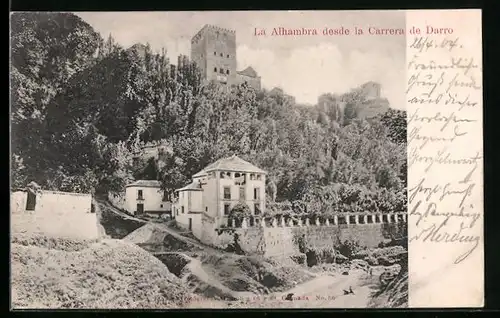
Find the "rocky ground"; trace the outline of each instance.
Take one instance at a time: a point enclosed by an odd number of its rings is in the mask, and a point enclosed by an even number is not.
[[[379,249],[360,251],[349,260],[338,258],[342,264],[318,264],[312,267],[296,264],[282,264],[270,259],[254,256],[237,255],[205,246],[189,235],[159,222],[149,222],[132,217],[105,204],[100,204],[99,217],[107,238],[96,241],[78,240],[47,236],[40,233],[30,233],[18,228],[11,237],[12,263],[12,305],[17,308],[234,308],[242,307],[265,308],[328,308],[405,307],[407,300],[407,269],[399,264],[405,250],[398,246]],[[354,294],[345,294],[351,288]]]

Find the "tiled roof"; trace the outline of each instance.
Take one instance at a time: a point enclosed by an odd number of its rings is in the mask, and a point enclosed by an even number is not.
[[[263,173],[267,172],[242,159],[235,155],[227,158],[221,159],[209,165],[201,171],[194,175],[195,176],[203,172],[208,172],[216,170],[223,170],[239,172],[248,172]]]
[[[159,188],[161,187],[161,183],[159,181],[155,180],[138,180],[126,186],[127,187],[152,187]]]
[[[238,71],[237,73],[241,75],[244,75],[249,77],[253,77],[253,78],[257,77],[257,72],[250,66],[248,67],[242,71]]]
[[[192,183],[182,188],[175,190],[178,191],[203,191],[202,187],[201,189],[198,182],[193,182]]]
[[[207,174],[205,170],[202,170],[192,176],[194,178],[196,178],[204,176]]]

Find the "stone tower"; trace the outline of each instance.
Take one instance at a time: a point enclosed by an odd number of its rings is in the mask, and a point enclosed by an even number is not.
[[[235,31],[211,25],[206,25],[191,39],[191,60],[196,62],[202,73],[202,78],[208,81],[214,80],[229,85],[234,84],[236,80],[236,69],[237,65],[236,52],[236,36]]]

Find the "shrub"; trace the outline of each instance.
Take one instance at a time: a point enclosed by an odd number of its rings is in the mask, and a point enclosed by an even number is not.
[[[251,211],[247,204],[241,202],[237,204],[231,209],[231,210],[229,214],[229,218],[241,219],[245,217],[249,217],[252,215],[251,212]]]
[[[362,249],[357,241],[349,241],[347,240],[342,243],[336,248],[339,252],[341,254],[350,259],[353,259],[355,254],[359,252]]]

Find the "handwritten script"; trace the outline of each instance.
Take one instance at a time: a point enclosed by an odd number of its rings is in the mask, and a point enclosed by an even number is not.
[[[481,111],[481,67],[477,57],[471,55],[464,41],[458,36],[447,36],[435,37],[418,36],[408,42],[409,59],[407,64],[408,80],[406,89],[408,110],[408,156],[409,178],[409,224],[411,228],[409,242],[417,241],[429,244],[440,244],[444,255],[449,250],[458,251],[453,256],[455,265],[467,260],[480,246],[482,231],[482,165],[483,161]]]

